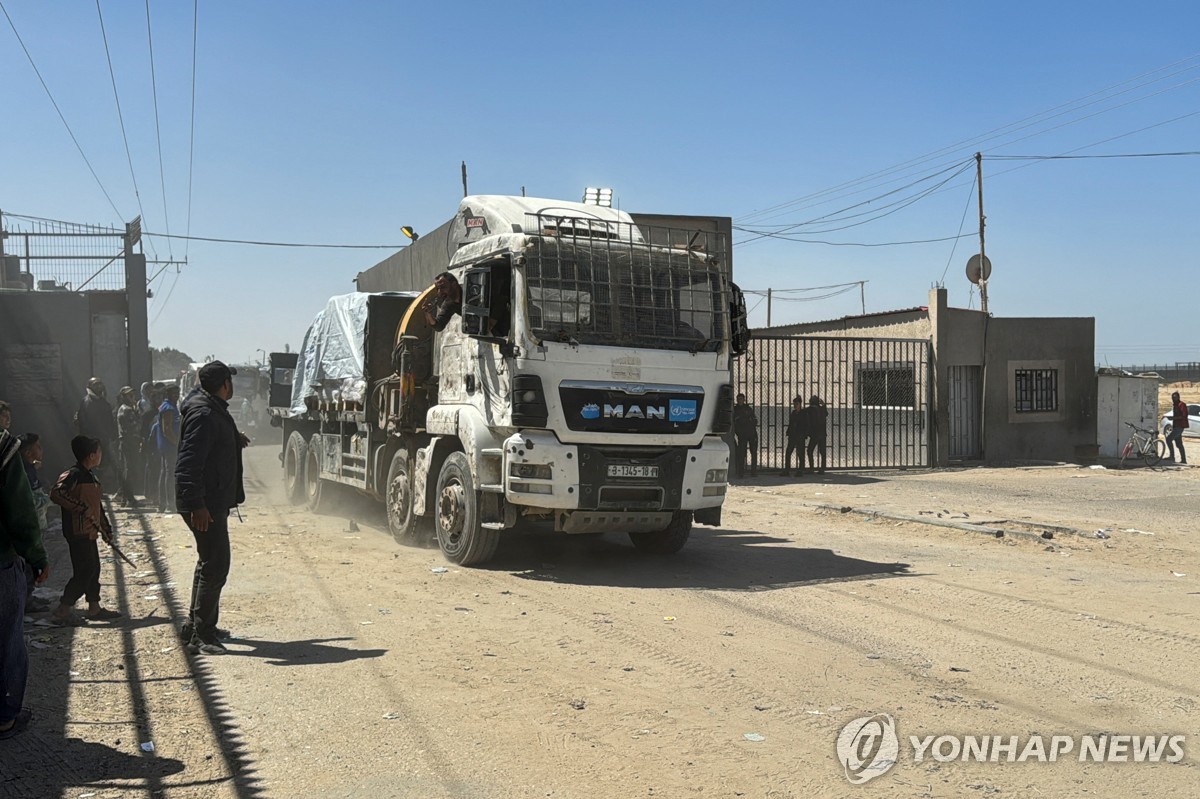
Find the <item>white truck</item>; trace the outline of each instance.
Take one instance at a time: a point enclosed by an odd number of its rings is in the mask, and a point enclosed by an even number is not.
[[[435,535],[447,560],[467,566],[488,561],[505,531],[530,527],[569,533],[627,532],[638,550],[671,554],[684,546],[694,521],[718,525],[727,487],[732,406],[731,360],[744,349],[748,336],[742,294],[731,281],[727,236],[693,225],[671,230],[636,224],[628,213],[595,205],[511,196],[468,196],[461,202],[457,216],[418,244],[432,248],[461,285],[463,308],[440,333],[431,330],[422,307],[436,296],[433,288],[396,283],[394,292],[362,293],[333,299],[310,330],[300,354],[272,354],[272,415],[284,431],[283,466],[287,493],[319,510],[333,484],[345,484],[385,502],[390,530],[400,541]]]

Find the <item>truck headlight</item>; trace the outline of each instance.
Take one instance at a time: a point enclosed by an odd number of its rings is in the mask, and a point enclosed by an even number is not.
[[[552,473],[551,466],[546,464],[514,463],[510,465],[510,476],[525,479],[533,479],[548,480],[552,479]]]
[[[706,483],[723,483],[727,482],[727,469],[708,469],[704,478]]]
[[[711,485],[703,487],[703,496],[707,497],[716,496],[722,496],[726,494],[728,488],[724,485]]]

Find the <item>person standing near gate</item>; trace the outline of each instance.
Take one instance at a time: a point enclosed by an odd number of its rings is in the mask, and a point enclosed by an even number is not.
[[[750,457],[751,476],[757,476],[758,460],[758,427],[759,423],[753,407],[747,404],[747,399],[745,393],[738,393],[733,415],[733,423],[737,458],[736,475],[739,479],[744,477],[748,452]]]
[[[124,386],[117,396],[121,403],[116,410],[116,424],[118,440],[119,470],[119,483],[116,498],[126,504],[136,506],[135,494],[140,486],[142,470],[141,455],[141,430],[140,417],[136,404],[136,394],[132,387]]]
[[[809,399],[808,416],[808,437],[807,454],[810,471],[825,473],[826,469],[826,433],[828,413],[826,404],[815,394]],[[814,459],[814,453],[819,454],[819,468]]]
[[[796,396],[793,401],[786,431],[787,443],[784,468],[781,476],[789,476],[791,465],[791,457],[794,451],[797,455],[797,463],[796,476],[803,476],[804,472],[805,442],[808,433],[809,421],[802,396]]]
[[[113,409],[107,399],[106,385],[99,378],[93,377],[87,383],[85,395],[80,404],[76,414],[77,432],[81,435],[98,439],[101,443],[102,450],[110,454],[115,450],[111,445],[116,440],[116,427]],[[105,475],[113,474],[112,464],[102,467]]]
[[[160,475],[158,485],[158,508],[160,513],[165,512],[170,498],[174,492],[175,471],[180,443],[181,427],[181,417],[178,405],[180,391],[178,385],[172,384],[166,387],[163,401],[159,409],[157,419],[157,447],[161,462]]]
[[[1178,391],[1171,394],[1172,408],[1172,430],[1168,435],[1166,440],[1170,451],[1169,460],[1175,463],[1175,445],[1178,444],[1179,454],[1179,461],[1182,465],[1187,463],[1184,445],[1182,440],[1183,430],[1189,428],[1189,413],[1187,404],[1182,401]]]
[[[238,429],[227,407],[233,393],[232,375],[237,372],[219,361],[211,361],[198,370],[200,385],[189,393],[181,405],[182,418],[179,457],[175,472],[177,509],[194,535],[198,555],[188,619],[182,629],[189,651],[195,654],[220,655],[227,651],[220,639],[228,635],[218,628],[220,595],[227,579],[231,560],[228,522],[230,510],[245,501],[241,450],[250,442]]]

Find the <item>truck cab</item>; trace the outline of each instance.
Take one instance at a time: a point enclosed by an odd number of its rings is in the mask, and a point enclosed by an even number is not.
[[[727,240],[714,232],[639,227],[628,214],[611,208],[526,197],[476,196],[463,199],[448,238],[449,270],[461,287],[462,309],[440,333],[397,334],[416,345],[429,336],[430,387],[412,431],[412,446],[398,449],[388,478],[389,521],[402,536],[431,523],[445,556],[460,564],[479,563],[492,556],[503,530],[533,525],[565,533],[625,532],[639,549],[657,553],[675,552],[685,544],[694,520],[718,524],[727,486],[732,405],[731,360],[745,347],[745,304],[730,278]],[[397,420],[407,400],[402,383],[391,389]]]

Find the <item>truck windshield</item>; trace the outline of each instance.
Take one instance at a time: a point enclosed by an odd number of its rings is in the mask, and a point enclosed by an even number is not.
[[[532,332],[542,339],[604,345],[716,352],[727,335],[728,292],[720,259],[709,252],[698,252],[695,248],[654,246],[641,242],[561,236],[544,236],[530,240],[526,253],[525,279]]]

